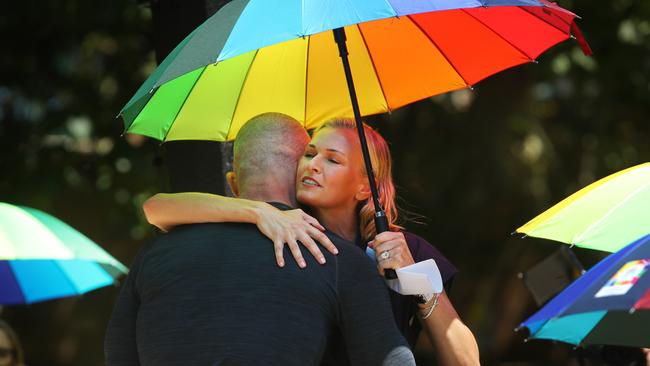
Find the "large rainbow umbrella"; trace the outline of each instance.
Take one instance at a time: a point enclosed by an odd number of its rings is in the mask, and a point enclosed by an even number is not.
[[[348,94],[349,86],[331,30],[343,26],[346,34],[350,68],[361,115],[383,113],[434,95],[470,87],[487,77],[510,67],[535,61],[542,52],[574,34],[583,41],[574,21],[574,14],[544,0],[514,0],[460,1],[442,0],[420,1],[409,0],[321,1],[247,1],[233,0],[185,38],[154,71],[120,112],[125,124],[125,132],[145,135],[162,141],[183,140],[205,140],[224,141],[234,139],[240,127],[253,116],[272,111],[290,115],[310,129],[333,117],[353,117],[353,107]]]
[[[378,233],[388,229],[388,223],[380,204],[360,116],[386,112],[424,98],[454,90],[470,87],[488,76],[513,66],[534,61],[543,51],[575,34],[586,52],[588,48],[574,22],[575,15],[546,0],[371,0],[359,1],[337,0],[268,1],[263,0],[233,0],[185,38],[157,68],[120,112],[125,122],[125,132],[149,136],[163,141],[178,140],[211,140],[222,141],[233,139],[243,124],[252,117],[267,112],[280,112],[293,117],[310,129],[333,117],[355,117],[375,209],[375,225]]]
[[[516,230],[517,232],[531,236],[549,239],[585,248],[615,252],[637,239],[650,233],[650,163],[644,163],[612,174],[587,186],[553,206]]]
[[[58,298],[82,294],[114,283],[117,277],[127,272],[127,268],[88,238],[60,220],[44,212],[31,208],[0,202],[0,305],[26,304]]]
[[[519,328],[528,328],[531,338],[556,340],[577,345],[602,344],[641,347],[650,347],[650,234],[626,246],[619,251],[608,256],[583,275],[532,316],[521,324]]]

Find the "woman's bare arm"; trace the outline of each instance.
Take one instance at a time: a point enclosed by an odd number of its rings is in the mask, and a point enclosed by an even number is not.
[[[205,193],[189,192],[171,194],[161,193],[156,194],[145,201],[143,205],[143,209],[148,222],[162,230],[167,231],[176,226],[185,224],[215,222],[232,222],[257,223],[260,211],[266,209],[275,209],[270,205],[264,202],[229,197]]]
[[[444,292],[439,295],[437,306],[431,310],[432,303],[419,305],[419,310],[420,320],[426,333],[437,351],[438,365],[480,365],[479,348],[472,332],[461,320],[455,309]]]
[[[325,259],[314,239],[333,254],[338,254],[337,249],[324,233],[324,229],[317,220],[299,209],[284,211],[280,210],[265,202],[235,198],[206,193],[190,192],[168,194],[160,193],[153,196],[144,202],[143,209],[148,222],[164,231],[168,231],[175,226],[184,224],[218,222],[236,222],[257,224],[258,230],[274,242],[276,260],[279,266],[284,266],[283,251],[284,243],[288,245],[299,266],[304,267],[306,264],[297,243],[301,242],[320,263],[324,263]]]
[[[446,294],[442,292],[437,299],[433,298],[426,304],[419,305],[420,320],[425,332],[434,345],[439,365],[454,365],[472,366],[480,364],[479,351],[474,335],[468,327],[463,323]],[[368,246],[375,250],[379,269],[382,276],[385,269],[391,268],[395,269],[413,265],[414,261],[403,232],[389,232],[379,233],[373,241],[369,242]],[[384,252],[390,253],[387,257],[381,257]]]

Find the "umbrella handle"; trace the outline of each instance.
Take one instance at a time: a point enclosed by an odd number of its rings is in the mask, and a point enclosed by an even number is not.
[[[376,185],[363,125],[361,119],[361,115],[355,89],[348,57],[348,50],[346,44],[346,37],[344,27],[333,29],[334,39],[337,44],[339,49],[339,53],[344,69],[354,115],[362,152],[373,200],[375,208],[375,227],[378,234],[389,230],[389,223],[379,201],[378,191]],[[383,272],[386,279],[396,279],[397,275],[394,269],[387,269]]]
[[[375,213],[375,227],[377,233],[385,232],[389,230],[389,225],[387,217],[383,210]],[[398,278],[395,269],[384,269],[384,275],[385,279],[390,280]]]

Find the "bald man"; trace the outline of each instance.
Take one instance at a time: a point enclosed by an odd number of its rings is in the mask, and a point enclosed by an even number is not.
[[[301,269],[292,261],[280,269],[275,263],[272,243],[251,224],[200,224],[180,226],[161,236],[138,255],[122,289],[107,331],[105,346],[107,365],[319,365],[328,345],[335,343],[334,336],[342,333],[351,365],[415,365],[414,360],[406,342],[395,325],[386,288],[369,258],[351,244],[333,235],[328,235],[339,251],[338,257],[325,252],[327,264],[319,265],[312,256],[306,256],[307,268]],[[229,185],[242,198],[266,201],[283,210],[295,207],[295,171],[308,139],[305,130],[291,117],[275,113],[259,115],[247,122],[239,132],[234,148],[234,171],[228,175]]]

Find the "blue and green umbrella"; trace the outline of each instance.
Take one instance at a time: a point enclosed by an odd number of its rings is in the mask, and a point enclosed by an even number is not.
[[[605,258],[564,290],[536,313],[521,324],[519,328],[527,328],[530,333],[530,338],[556,340],[576,345],[602,344],[641,347],[650,347],[650,235],[647,235]]]
[[[0,202],[0,305],[28,304],[58,298],[79,295],[114,283],[117,277],[127,272],[127,268],[91,240],[59,219],[36,209]]]

